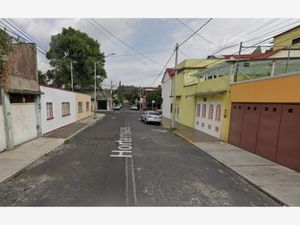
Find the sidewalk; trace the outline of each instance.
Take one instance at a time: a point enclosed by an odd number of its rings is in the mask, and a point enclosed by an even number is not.
[[[104,118],[105,114],[97,114],[97,119],[93,119],[93,116],[87,118],[76,122],[67,126],[61,128],[44,136],[25,143],[20,145],[16,147],[10,151],[5,151],[0,153],[0,183],[1,183],[11,177],[15,176],[21,172],[35,161],[46,154],[52,151],[61,145],[67,140],[71,138],[80,132]]]
[[[300,206],[300,173],[285,167],[242,149],[232,145],[213,138],[209,141],[205,134],[192,128],[180,125],[179,125],[175,133],[182,137],[201,150],[205,152],[227,167],[228,167],[257,187],[283,204],[289,206]],[[166,122],[163,124],[169,126]]]
[[[212,136],[205,133],[191,128],[182,124],[175,122],[176,130],[176,134],[182,137],[190,142],[216,142],[220,141],[220,140]],[[166,127],[171,127],[171,120],[164,117],[162,119],[162,124]]]

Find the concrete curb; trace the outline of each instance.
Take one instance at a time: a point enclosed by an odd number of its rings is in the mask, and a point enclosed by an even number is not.
[[[182,138],[191,144],[193,144],[194,145],[192,140],[191,140],[180,134],[176,131],[171,133],[174,133],[178,136]],[[166,129],[169,129],[170,127],[163,124],[161,126]]]
[[[182,138],[189,143],[194,145],[193,141],[176,132],[175,133],[175,134]]]
[[[263,189],[258,185],[253,182],[246,177],[239,173],[231,167],[227,165],[223,162],[214,157],[208,153],[204,151],[200,148],[193,142],[190,144],[192,144],[199,150],[203,152],[220,163],[220,164],[234,172],[234,173],[247,182],[255,187],[268,196],[283,206],[289,206],[289,205],[278,198],[270,193]]]
[[[104,114],[103,116],[99,118],[94,121],[93,121],[82,128],[78,130],[78,131],[66,138],[65,137],[65,142],[69,140],[84,130],[93,125],[101,121],[105,118],[106,115]]]
[[[58,145],[54,148],[43,154],[42,154],[39,156],[34,160],[25,165],[25,166],[14,173],[7,177],[3,180],[0,183],[1,184],[20,175],[21,174],[26,171],[26,169],[32,165],[38,160],[45,156],[46,156],[59,148],[63,145],[64,145],[67,140],[69,140],[79,133],[91,126],[103,120],[106,115],[103,115],[103,116],[88,124],[70,136],[64,139],[64,141],[60,144]]]
[[[39,156],[34,160],[30,162],[25,165],[20,169],[18,171],[14,172],[3,180],[1,182],[0,180],[0,184],[5,183],[5,182],[18,176],[24,172],[26,171],[26,169],[32,165],[38,160],[52,152],[57,149],[65,143],[63,141],[62,143],[58,145],[54,148],[45,153],[44,153]]]
[[[213,157],[213,156],[199,148],[194,142],[182,135],[176,132],[172,132],[174,133],[178,136],[180,137],[197,148],[199,150],[203,152],[220,163],[220,164],[224,166],[232,171],[241,178],[261,191],[268,196],[283,206],[289,206],[289,205],[278,198],[270,193],[263,189],[259,186],[250,180],[246,177],[239,173],[229,166],[225,164],[221,161]],[[162,126],[163,128],[167,129],[170,127],[163,125]]]

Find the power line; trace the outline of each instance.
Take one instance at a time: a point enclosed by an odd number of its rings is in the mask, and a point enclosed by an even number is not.
[[[258,24],[258,27],[255,27],[251,29],[247,30],[243,32],[238,35],[236,35],[234,34],[229,40],[231,39],[232,41],[232,39],[239,40],[238,42],[241,42],[239,41],[246,37],[249,38],[249,33],[251,38],[252,37],[255,36],[255,32],[256,33],[262,29],[264,29],[278,20],[279,19],[274,19],[271,21],[267,21],[267,22],[262,24]],[[236,43],[235,41],[234,43]]]
[[[233,42],[229,45],[225,46],[222,48],[221,48],[215,52],[210,55],[214,55],[226,49],[228,49],[238,46],[240,43],[240,41],[238,42],[233,43]],[[272,21],[270,22],[266,22],[268,23],[261,25],[263,26],[258,26],[260,27],[255,29],[261,29],[262,27],[269,26],[267,25],[276,21]],[[245,33],[241,35],[238,35],[240,40],[243,36],[244,36],[248,34],[250,31],[251,33],[253,29],[247,32],[243,32]],[[232,37],[236,36],[234,35],[230,38],[229,39],[229,40],[233,38]],[[244,41],[247,42],[249,41]],[[237,39],[236,37],[235,39]],[[254,39],[253,37],[252,39]]]
[[[180,44],[177,46],[179,47],[185,43],[199,31],[209,23],[213,18],[211,18],[207,21],[199,28],[192,34],[187,38]]]
[[[166,51],[174,48],[172,47],[168,47],[170,48],[165,48],[160,50],[145,52],[142,53],[144,54],[153,54]],[[128,55],[124,55],[126,54],[122,55],[116,55],[113,57],[119,57],[130,56]],[[139,55],[137,54],[131,54],[134,55]]]
[[[259,43],[255,43],[255,44],[251,46],[247,46],[247,48],[255,47],[256,45],[266,42],[266,41],[271,39],[275,36],[272,35],[272,36],[263,40],[258,42]],[[291,37],[286,38],[279,42],[277,44],[281,43],[287,40],[289,40],[294,37],[297,37],[295,36]],[[284,30],[288,30],[290,29],[286,29]]]
[[[191,58],[186,54],[180,49],[178,49],[182,54],[183,55],[187,58]]]
[[[150,86],[152,86],[157,80],[164,71],[170,61],[175,53],[175,51],[174,49],[171,55],[160,72],[155,78],[154,80]]]
[[[259,36],[253,37],[252,38],[247,40],[248,41],[244,41],[244,43],[252,41],[255,41],[260,40],[261,37],[265,38],[265,36],[271,33],[273,33],[276,31],[274,30],[270,31],[272,32],[268,31],[270,32],[260,34]],[[226,49],[232,48],[239,45],[239,42],[237,42],[228,46],[225,46],[217,51],[211,54],[213,55]],[[266,23],[265,23],[257,28],[253,29],[259,30],[266,27],[277,20],[277,19],[274,21],[270,21]],[[241,38],[241,34],[240,36],[239,34],[240,38],[239,36],[240,39],[244,36],[248,34],[248,33],[252,31],[253,30],[246,32],[245,31]],[[281,27],[280,29],[276,29],[279,30],[283,28],[285,27]],[[272,28],[274,26],[273,24]],[[267,28],[270,29],[270,28],[271,27]],[[282,24],[284,23],[279,23]],[[256,33],[258,32],[253,32]],[[231,37],[230,39],[232,39]]]
[[[24,37],[22,33],[20,35],[20,32],[13,27],[13,29],[11,24],[10,27],[6,24],[4,22],[0,21],[1,24],[5,26],[5,28],[9,30],[15,35],[18,37],[20,37],[26,42],[30,43],[34,43],[37,45],[37,49],[40,53],[45,55],[47,53],[45,53],[46,51],[36,43],[35,43],[36,42],[27,37]],[[7,23],[4,18],[3,20]]]
[[[290,25],[285,25],[277,29],[261,34],[260,35],[259,37],[253,38],[249,40],[248,40],[244,42],[249,42],[253,40],[253,39],[256,40],[260,38],[261,40],[261,38],[265,38],[266,35],[272,35],[273,38],[279,31],[281,33],[285,31],[290,29],[290,28],[295,26],[296,25],[300,23],[298,22],[295,23],[289,24]]]
[[[208,20],[200,27],[195,31],[191,35],[178,45],[176,46],[179,50],[179,47],[183,45],[185,43],[199,31],[209,23],[212,19],[211,17],[209,20]],[[156,77],[152,83],[151,86],[152,86],[164,71],[170,61],[175,53],[175,51],[174,49],[171,55],[164,66],[161,71]]]
[[[21,35],[20,35],[12,30],[5,24],[1,21],[0,22],[3,25],[0,25],[0,27],[1,27],[5,30],[10,32],[12,34],[8,36],[12,37],[15,41],[19,41],[18,37],[19,38],[21,38],[25,43],[28,42],[26,43],[31,43],[31,41],[25,38]],[[46,53],[42,51],[37,47],[36,50],[41,54],[44,56],[46,56]],[[34,47],[32,46],[31,46],[32,48]],[[38,46],[36,43],[35,44]],[[14,37],[15,36],[17,37]]]
[[[234,33],[229,37],[228,37],[226,41],[226,45],[223,46],[226,47],[224,46],[228,45],[226,46],[231,45],[236,42],[231,40],[240,40],[241,36],[242,36],[242,37],[248,33],[253,30],[253,25],[257,25],[257,24],[256,20],[253,23],[249,24],[249,25],[246,30],[243,27],[243,32],[242,34],[240,30],[237,30],[239,31]],[[263,20],[261,19],[257,19],[258,20]],[[255,28],[256,30],[256,27]]]
[[[264,33],[261,34],[257,37],[252,38],[243,42],[244,43],[246,43],[256,41],[261,41],[262,39],[263,38],[267,35],[271,36],[266,39],[264,39],[263,40],[261,43],[268,40],[272,39],[276,33],[280,32],[281,33],[286,30],[287,30],[294,26],[298,23],[299,25],[299,22],[297,22],[288,25],[288,29],[287,29],[287,25],[283,26],[285,27],[279,27],[281,28],[277,29]],[[228,49],[236,46],[240,44],[238,43],[235,44],[230,46],[226,46],[223,48],[211,54],[213,55],[218,53],[226,49]]]
[[[150,61],[156,64],[161,65],[161,64],[148,57],[133,47],[122,40],[115,35],[111,32],[105,28],[105,27],[98,23],[93,19],[91,19],[91,20],[105,31],[117,40],[123,44],[137,53]]]
[[[106,37],[107,37],[109,41],[110,41],[116,46],[121,49],[131,57],[135,59],[145,65],[145,62],[144,62],[138,58],[136,57],[125,49],[125,48],[120,45],[112,39],[97,26],[94,21],[88,20],[97,30],[99,32],[105,36]]]
[[[7,20],[3,18],[3,20],[14,28],[21,33],[26,37],[33,42],[35,42],[43,51],[47,52],[44,47],[41,46],[40,42],[35,39],[27,33],[15,23],[10,19],[7,19]]]
[[[206,38],[202,35],[201,35],[198,33],[196,33],[199,37],[213,45],[218,48],[220,47],[218,46],[214,43]],[[179,19],[177,17],[176,19],[177,21],[186,27],[193,32],[195,32],[195,30],[193,29],[185,23]]]

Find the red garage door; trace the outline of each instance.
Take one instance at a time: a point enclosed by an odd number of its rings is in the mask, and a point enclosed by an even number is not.
[[[300,171],[300,105],[285,105],[283,108],[279,136],[277,154],[277,162],[286,166],[294,169]]]
[[[280,122],[282,107],[282,105],[274,104],[265,104],[260,106],[260,118],[256,147],[256,154],[257,154],[266,158],[270,160],[275,161],[276,159],[276,153],[277,143],[279,132],[280,126]]]
[[[233,144],[251,152],[255,153],[268,159],[279,163],[295,170],[300,171],[300,105],[296,104],[259,104],[237,103],[233,103],[231,117],[229,133],[229,143]],[[240,111],[238,111],[238,107],[242,107]]]
[[[244,111],[242,126],[241,139],[240,146],[244,149],[249,151],[255,153],[256,142],[258,129],[260,112],[260,108],[258,104],[245,104],[243,113]]]
[[[238,146],[240,145],[240,138],[242,127],[244,104],[233,103],[232,106],[231,115],[230,126],[229,135],[230,133],[229,139],[229,143]]]

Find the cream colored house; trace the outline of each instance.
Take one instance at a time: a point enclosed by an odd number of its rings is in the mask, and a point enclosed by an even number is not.
[[[78,93],[76,91],[76,119],[77,121],[85,118],[89,116],[91,116],[92,112],[91,107],[91,96],[86,94]]]

